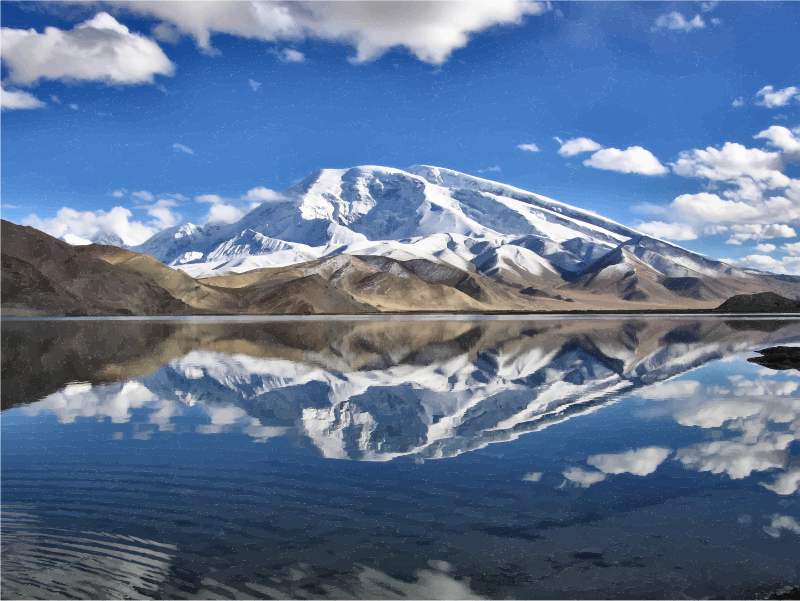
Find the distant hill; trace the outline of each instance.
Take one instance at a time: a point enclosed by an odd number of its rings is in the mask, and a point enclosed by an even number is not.
[[[773,292],[762,292],[762,293],[739,295],[733,296],[719,306],[716,310],[727,312],[800,312],[800,301],[787,298]]]

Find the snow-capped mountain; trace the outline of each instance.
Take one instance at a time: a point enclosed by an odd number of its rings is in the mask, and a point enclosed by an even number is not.
[[[235,223],[185,224],[164,230],[131,251],[145,253],[196,278],[238,274],[266,267],[285,267],[339,255],[388,258],[405,263],[420,260],[484,276],[500,284],[540,298],[568,300],[599,307],[624,301],[645,302],[651,306],[680,305],[707,307],[734,294],[769,290],[792,297],[800,296],[800,277],[770,275],[738,268],[648,236],[603,217],[518,188],[437,167],[417,165],[407,171],[376,166],[321,170],[281,193],[280,200],[265,202]],[[513,300],[502,307],[516,307]]]
[[[472,261],[493,268],[499,263],[515,263],[523,270],[533,269],[533,273],[577,271],[586,267],[621,244],[641,234],[616,222],[524,190],[436,167],[414,166],[408,172],[385,167],[363,166],[350,169],[326,169],[316,173],[282,193],[284,200],[264,203],[233,224],[182,225],[164,230],[133,250],[153,256],[196,277],[242,272],[257,267],[282,266],[337,254],[389,256],[401,260],[424,258],[466,269]]]

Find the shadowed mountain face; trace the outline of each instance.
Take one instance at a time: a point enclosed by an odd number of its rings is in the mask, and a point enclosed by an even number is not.
[[[800,323],[776,320],[774,331],[748,330],[745,320],[735,329],[718,318],[699,319],[411,321],[406,320],[245,322],[7,322],[3,324],[3,408],[31,403],[34,411],[55,412],[65,422],[84,416],[104,416],[124,421],[132,408],[156,407],[150,422],[163,431],[174,428],[169,419],[199,402],[212,417],[209,433],[238,427],[258,440],[281,434],[330,458],[382,461],[405,455],[427,458],[447,457],[516,437],[607,404],[625,394],[644,388],[699,366],[750,349],[800,338]]]

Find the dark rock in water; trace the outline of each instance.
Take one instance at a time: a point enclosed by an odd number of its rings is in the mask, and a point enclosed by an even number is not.
[[[800,312],[800,301],[789,299],[772,292],[761,292],[763,293],[737,295],[730,298],[717,308],[716,311],[731,312]]]
[[[800,371],[800,347],[792,347],[778,346],[756,351],[763,356],[751,358],[747,361],[755,363],[768,368],[776,370],[795,369]]]
[[[787,586],[774,593],[770,595],[767,599],[774,600],[791,600],[800,599],[800,586]]]

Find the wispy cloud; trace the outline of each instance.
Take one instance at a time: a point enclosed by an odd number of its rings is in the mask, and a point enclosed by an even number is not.
[[[517,145],[517,148],[523,151],[534,152],[539,152],[540,150],[538,146],[534,143],[525,143]]]
[[[46,104],[27,92],[22,91],[8,90],[4,88],[0,88],[0,110],[7,110],[33,109],[44,108]]]
[[[253,91],[258,91],[258,89],[262,86],[261,82],[254,81],[253,79],[249,79],[249,84],[251,87]]]
[[[175,143],[171,146],[174,150],[193,155],[194,154],[193,150],[186,146],[182,144],[179,143]]]

